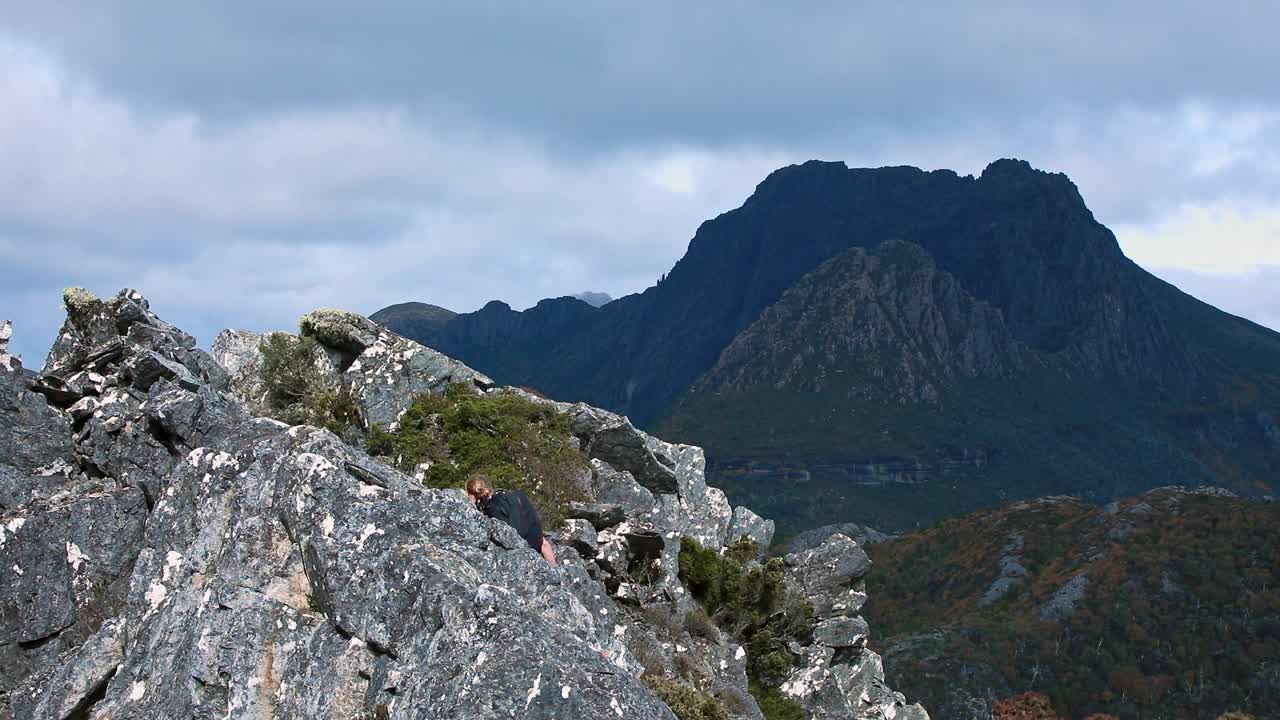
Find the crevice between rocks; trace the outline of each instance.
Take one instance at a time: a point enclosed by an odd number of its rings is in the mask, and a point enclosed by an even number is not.
[[[89,720],[93,708],[106,697],[108,688],[117,671],[114,667],[107,675],[96,683],[85,697],[66,715],[64,720]]]
[[[147,433],[160,444],[174,457],[180,459],[183,455],[179,447],[180,439],[175,435],[163,427],[160,423],[148,418],[145,424]]]
[[[18,647],[28,651],[38,649],[57,639],[64,631],[74,623],[69,623],[47,635],[31,640],[24,641],[20,640],[17,643]]]

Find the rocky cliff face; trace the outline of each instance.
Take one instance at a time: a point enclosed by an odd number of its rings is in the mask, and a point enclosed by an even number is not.
[[[211,355],[153,313],[142,295],[128,290],[105,302],[79,290],[65,294],[68,317],[43,371],[35,376],[0,350],[0,718],[311,717],[360,718],[672,718],[674,713],[641,676],[668,678],[715,699],[731,718],[763,717],[747,689],[743,648],[721,632],[690,633],[680,620],[693,602],[679,577],[679,539],[688,536],[715,550],[743,534],[767,545],[773,526],[705,484],[702,450],[664,442],[635,429],[626,418],[585,405],[551,404],[571,416],[574,436],[591,459],[590,502],[553,538],[563,564],[550,568],[507,526],[478,514],[459,490],[431,490],[324,430],[255,416],[259,344],[247,333],[226,332]],[[869,562],[857,543],[839,534],[787,558],[787,587],[814,605],[820,621],[808,646],[791,648],[796,664],[782,690],[817,718],[925,718],[925,712],[885,686],[879,657],[866,648],[867,628],[859,617]],[[416,394],[461,381],[475,392],[511,392],[455,361],[389,333],[359,316],[327,310],[304,317],[303,331],[324,345],[328,377],[356,394],[364,423],[394,421]],[[652,562],[660,571],[640,582],[628,571],[636,561]]]
[[[921,247],[901,241],[889,241],[872,252],[857,247],[838,255],[803,277],[723,350],[718,361],[689,391],[693,393],[746,390],[759,386],[792,389],[841,406],[881,404],[939,406],[941,389],[958,377],[1001,379],[1020,371],[1030,358],[1023,345],[1014,340],[998,310],[971,297],[950,274],[938,271],[931,257]]]

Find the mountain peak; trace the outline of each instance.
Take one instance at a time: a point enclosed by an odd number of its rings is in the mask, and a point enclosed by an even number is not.
[[[758,185],[746,204],[770,200],[794,191],[814,190],[830,183],[840,181],[850,170],[843,161],[830,161],[810,160],[803,163],[786,166],[772,172]]]
[[[1028,161],[1014,158],[1002,158],[989,163],[981,174],[981,178],[987,178],[1004,176],[1008,177],[1017,176],[1027,176],[1037,174],[1047,174],[1032,167]]]
[[[483,306],[479,312],[490,312],[511,311],[512,309],[509,304],[499,300],[491,300]]]
[[[600,307],[614,300],[608,293],[595,291],[584,291],[573,295],[573,297],[595,307]]]

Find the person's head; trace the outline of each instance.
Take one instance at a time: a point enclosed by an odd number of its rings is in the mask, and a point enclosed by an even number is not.
[[[487,476],[479,473],[474,473],[468,479],[466,485],[466,492],[471,497],[472,501],[478,505],[487,500],[493,493],[493,487],[491,482]]]

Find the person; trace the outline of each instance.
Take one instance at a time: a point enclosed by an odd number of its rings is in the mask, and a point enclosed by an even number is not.
[[[553,548],[543,533],[540,517],[527,495],[521,490],[495,490],[487,476],[477,473],[469,477],[466,486],[466,492],[478,509],[489,517],[501,520],[513,527],[535,552],[539,553],[552,566],[557,566],[557,561]]]

